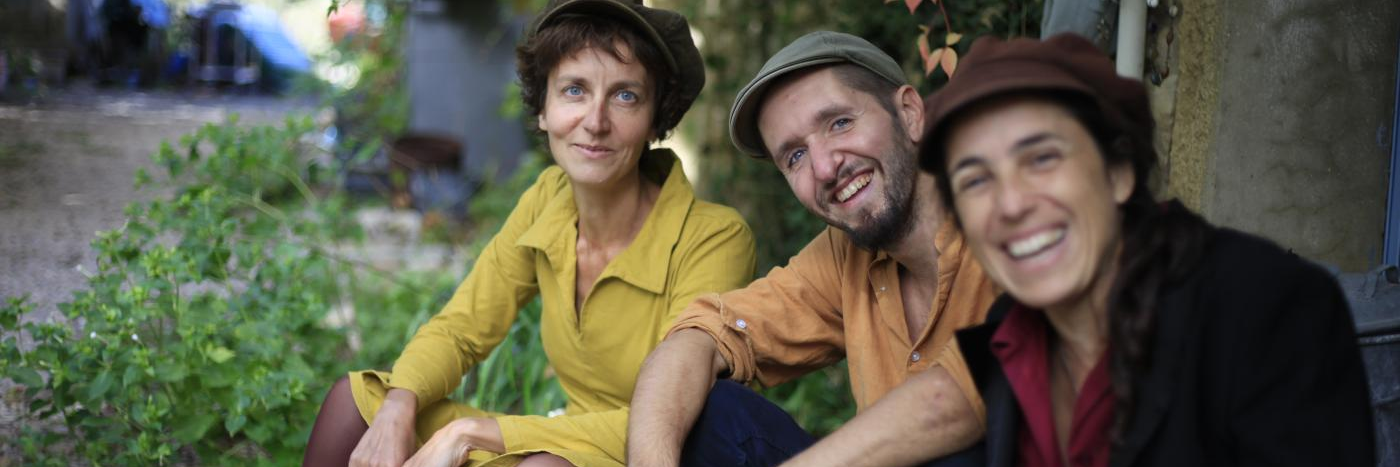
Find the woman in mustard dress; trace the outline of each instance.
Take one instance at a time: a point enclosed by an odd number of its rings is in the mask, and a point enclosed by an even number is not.
[[[739,288],[751,278],[754,262],[752,233],[734,210],[696,199],[677,159],[669,150],[648,148],[674,127],[703,86],[703,66],[683,16],[625,0],[554,0],[533,24],[517,55],[524,104],[535,116],[557,165],[545,170],[522,197],[498,234],[488,244],[446,307],[418,331],[389,372],[357,371],[335,383],[320,411],[303,465],[401,466],[520,465],[619,466],[625,464],[627,409],[637,371],[646,355],[660,341],[676,314],[699,294]],[[503,339],[520,309],[537,295],[542,300],[541,335],[545,351],[569,401],[563,416],[551,417],[493,414],[444,399],[472,366],[485,358]]]

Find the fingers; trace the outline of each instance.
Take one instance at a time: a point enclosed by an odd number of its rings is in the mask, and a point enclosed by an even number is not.
[[[456,467],[465,463],[471,448],[470,443],[464,442],[459,435],[452,430],[442,429],[437,432],[402,467]]]
[[[349,466],[354,467],[401,467],[413,451],[414,434],[411,426],[405,426],[395,423],[391,423],[386,419],[377,418],[361,439],[352,453]]]

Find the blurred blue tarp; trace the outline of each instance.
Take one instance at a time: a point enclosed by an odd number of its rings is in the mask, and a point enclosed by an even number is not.
[[[168,7],[163,0],[129,0],[133,5],[140,8],[140,19],[147,25],[159,29],[164,29],[168,27],[170,23],[170,15]]]
[[[227,9],[227,3],[220,2],[219,8],[212,8],[215,4],[193,7],[189,10],[191,16],[202,18],[207,12],[215,12],[215,17],[210,19],[215,25],[228,24],[240,31],[254,46],[266,61],[273,66],[286,71],[309,72],[311,68],[311,62],[304,51],[294,42],[283,27],[275,11],[264,6],[243,4],[234,9]]]

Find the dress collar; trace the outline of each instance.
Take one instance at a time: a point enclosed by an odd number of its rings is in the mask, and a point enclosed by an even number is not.
[[[658,295],[664,290],[672,252],[695,200],[694,193],[678,158],[668,149],[650,149],[640,162],[643,174],[664,174],[664,179],[659,196],[640,231],[629,247],[611,261],[599,277],[599,282],[608,277],[615,277]],[[516,242],[517,246],[537,249],[543,252],[556,270],[575,267],[576,259],[573,254],[577,239],[578,212],[573,192],[566,175],[563,188],[546,204],[537,219]]]

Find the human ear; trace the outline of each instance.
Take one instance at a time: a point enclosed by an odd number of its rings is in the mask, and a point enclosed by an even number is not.
[[[1130,163],[1126,162],[1121,162],[1109,167],[1109,181],[1115,203],[1120,205],[1126,202],[1133,191],[1136,183],[1135,176]]]
[[[895,90],[894,100],[898,114],[906,134],[910,136],[911,141],[917,144],[923,136],[924,116],[923,102],[917,91],[911,85],[904,85]]]

